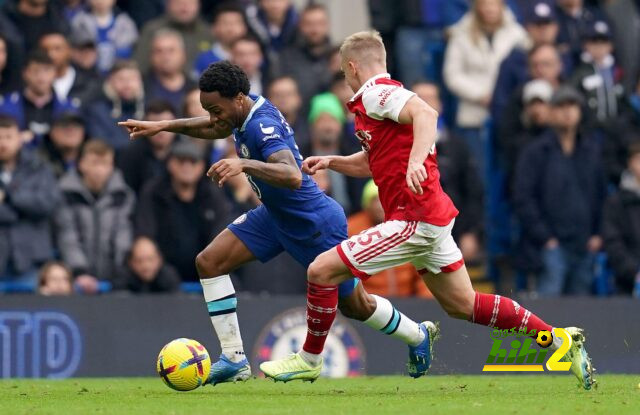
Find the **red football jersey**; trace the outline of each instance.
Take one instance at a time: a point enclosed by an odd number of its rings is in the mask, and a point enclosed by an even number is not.
[[[360,142],[364,151],[368,152],[370,169],[374,181],[379,189],[379,196],[385,212],[385,220],[421,221],[438,226],[446,226],[459,212],[441,186],[434,144],[424,164],[429,178],[422,183],[423,195],[414,194],[409,188],[406,182],[406,175],[410,153],[413,143],[413,125],[398,123],[399,114],[408,100],[415,94],[404,88],[401,83],[391,79],[389,74],[380,74],[368,80],[348,103],[349,110],[355,114],[355,122],[356,136]]]

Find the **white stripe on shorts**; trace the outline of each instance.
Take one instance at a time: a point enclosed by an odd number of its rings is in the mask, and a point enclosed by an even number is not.
[[[381,254],[406,241],[416,232],[417,222],[410,222],[406,228],[398,235],[392,239],[388,240],[366,255],[357,259],[357,262],[361,264],[372,259]]]

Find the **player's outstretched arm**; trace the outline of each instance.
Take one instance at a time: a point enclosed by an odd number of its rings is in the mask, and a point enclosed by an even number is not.
[[[117,124],[124,127],[128,130],[131,139],[135,139],[141,137],[150,137],[162,131],[166,131],[190,136],[195,138],[208,139],[220,139],[228,137],[232,131],[218,130],[212,127],[208,116],[200,116],[202,117],[156,121],[146,121],[130,119]]]
[[[398,122],[402,124],[412,124],[414,140],[410,154],[406,177],[406,181],[408,186],[413,193],[420,194],[424,193],[420,184],[427,179],[427,174],[424,163],[430,152],[434,147],[436,139],[438,113],[424,101],[416,96],[414,96],[408,100],[399,114],[398,118]]]
[[[302,183],[302,175],[291,150],[281,150],[275,152],[268,157],[266,162],[249,159],[223,159],[211,166],[206,175],[216,181],[221,186],[230,178],[243,172],[253,177],[261,180],[271,185],[294,190],[299,189]]]
[[[314,175],[317,171],[325,169],[330,169],[352,177],[360,177],[362,178],[371,177],[371,173],[369,165],[367,152],[361,151],[348,156],[311,156],[304,160],[302,167],[303,172],[310,175]]]

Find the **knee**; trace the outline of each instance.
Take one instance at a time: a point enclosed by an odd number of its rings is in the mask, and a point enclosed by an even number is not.
[[[330,277],[322,263],[322,262],[317,259],[312,262],[308,268],[307,273],[307,278],[309,282],[320,285],[332,285]]]
[[[224,265],[215,258],[207,255],[205,251],[201,251],[196,257],[195,264],[196,262],[196,268],[200,278],[210,278],[217,277],[227,273],[223,271]]]

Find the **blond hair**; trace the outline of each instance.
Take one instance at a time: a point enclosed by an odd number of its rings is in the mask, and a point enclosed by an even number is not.
[[[362,65],[377,64],[386,65],[386,52],[384,44],[379,32],[374,30],[369,31],[363,31],[355,33],[347,37],[343,42],[340,48],[340,53],[344,60],[346,58],[356,61]]]
[[[504,25],[505,21],[505,12],[506,6],[504,0],[497,0],[503,10],[499,21],[494,25],[490,25],[483,22],[479,9],[480,0],[474,0],[471,12],[472,19],[471,24],[471,35],[472,41],[475,45],[479,44],[481,38],[487,34],[487,33],[492,34]]]

